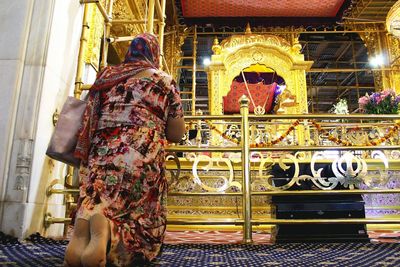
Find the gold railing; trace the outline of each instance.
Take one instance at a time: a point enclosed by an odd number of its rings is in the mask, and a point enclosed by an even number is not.
[[[242,177],[241,192],[209,191],[197,193],[198,192],[169,192],[169,197],[180,196],[200,197],[199,196],[227,197],[231,196],[242,197],[242,218],[234,219],[220,219],[212,218],[203,220],[195,219],[174,219],[168,220],[168,224],[173,225],[238,225],[243,227],[243,242],[248,243],[252,243],[252,226],[262,225],[293,224],[325,224],[329,223],[346,224],[358,223],[373,224],[400,224],[400,219],[331,219],[327,220],[317,219],[303,219],[299,220],[293,219],[288,220],[278,219],[252,219],[252,196],[301,195],[365,194],[396,194],[400,193],[400,188],[392,189],[362,189],[336,190],[301,190],[294,191],[276,190],[272,189],[261,192],[252,192],[251,187],[251,172],[253,171],[250,165],[250,152],[255,151],[307,151],[336,150],[340,151],[347,150],[400,150],[400,145],[363,146],[308,146],[250,147],[249,139],[250,127],[250,120],[293,119],[317,119],[321,120],[338,119],[338,115],[271,115],[257,116],[249,115],[248,102],[248,98],[244,97],[241,100],[241,115],[221,116],[188,116],[184,119],[188,122],[203,120],[225,120],[234,123],[240,122],[241,143],[237,145],[227,147],[217,146],[171,146],[167,148],[167,152],[183,152],[187,153],[192,152],[241,152],[240,160],[241,164]],[[382,119],[399,120],[400,116],[396,115],[382,115],[378,116],[360,115],[342,115],[339,119],[356,119],[354,120]],[[46,214],[45,219],[45,224],[49,225],[53,223],[70,223],[70,218],[53,218],[50,214]],[[48,195],[55,194],[73,194],[78,193],[78,189],[57,189],[51,188],[47,191]]]

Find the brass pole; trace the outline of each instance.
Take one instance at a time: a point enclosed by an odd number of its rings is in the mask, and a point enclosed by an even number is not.
[[[134,7],[139,20],[144,20],[141,15],[140,10],[141,12],[141,8],[139,6],[138,1],[133,1]],[[146,22],[142,23],[144,24],[140,24],[140,25],[142,32],[145,32],[146,30]],[[146,13],[145,15],[147,15]]]
[[[96,3],[100,1],[98,0],[80,0],[80,4],[81,4]]]
[[[102,54],[101,67],[102,68],[106,67],[107,66],[107,62],[109,43],[107,40],[108,40],[110,36],[110,33],[112,24],[111,20],[112,18],[112,14],[113,0],[109,0],[109,4],[107,12],[108,13],[107,17],[110,19],[106,20],[105,18],[105,25],[104,38]]]
[[[148,13],[147,20],[148,18],[147,25],[147,32],[149,33],[153,33],[154,31],[154,14],[155,4],[155,0],[149,0]]]
[[[82,79],[82,75],[84,66],[83,58],[87,45],[88,31],[89,27],[88,22],[88,16],[89,6],[85,4],[84,8],[83,21],[82,25],[82,29],[80,41],[80,46],[78,54],[77,70],[76,71],[75,81],[74,96],[79,99],[82,91],[81,87],[83,83]]]
[[[249,115],[249,119],[255,119],[260,120],[267,119],[271,120],[294,119],[316,119],[320,120],[333,119],[343,119],[366,120],[368,119],[373,120],[400,120],[400,115],[388,114],[383,115],[359,114],[340,115],[334,114],[278,114],[272,115]]]
[[[110,12],[107,12],[101,3],[99,1],[97,2],[96,3],[96,4],[99,10],[102,15],[105,22],[106,23],[112,22],[111,21],[111,16]],[[110,0],[111,4],[110,2],[109,11],[111,6],[112,9],[112,1]]]
[[[172,77],[172,78],[176,80],[177,78],[175,72],[174,56],[175,54],[175,41],[177,34],[177,32],[175,32],[171,38],[172,38],[170,46],[171,46],[171,50],[170,65],[170,74]]]
[[[249,123],[248,119],[249,111],[249,101],[247,97],[243,95],[240,99],[240,112],[242,117],[241,130],[241,146],[242,174],[243,191],[242,204],[242,209],[244,222],[243,239],[243,243],[252,243],[252,230],[251,217],[252,213],[251,206],[251,191],[250,168],[250,163],[249,140]]]
[[[73,172],[74,168],[73,166],[67,165],[67,175],[65,177],[65,184],[70,185],[68,186],[73,186]]]
[[[360,194],[400,194],[400,189],[369,189],[365,190],[359,189],[350,189],[348,190],[310,190],[276,191],[254,192],[253,191],[252,195],[277,195],[281,196],[302,195],[334,195],[339,194],[343,195]]]
[[[256,225],[269,224],[289,224],[287,225],[296,224],[400,224],[400,219],[366,219],[279,219],[253,220],[250,222]],[[180,219],[176,219],[168,220],[168,225],[241,225],[246,223],[242,220],[238,219],[231,219],[226,219],[201,220],[195,219],[190,220]],[[48,227],[52,224],[58,223],[62,223],[67,224],[71,222],[71,218],[64,218],[52,217],[50,213],[46,213],[44,220],[45,227]]]
[[[204,152],[206,149],[208,153],[209,152],[241,152],[241,148],[238,146],[229,147],[211,146],[204,147],[204,146],[199,147],[195,146],[171,146],[166,148],[166,151],[171,152]]]
[[[300,119],[305,119],[328,120],[340,119],[351,120],[400,120],[400,115],[389,114],[383,115],[354,114],[345,115],[329,114],[278,114],[272,115],[249,115],[249,119],[254,119],[261,123],[262,121],[267,120]],[[195,116],[189,115],[191,116],[185,116],[185,121],[198,120],[238,120],[242,119],[240,115],[211,115]],[[325,121],[323,124],[326,125]]]
[[[381,146],[307,146],[274,146],[268,147],[250,148],[250,151],[277,151],[275,150],[284,151],[315,151],[336,150],[342,151],[357,150],[396,150],[400,149],[400,145],[387,146],[383,145]]]
[[[191,110],[192,115],[195,115],[196,97],[196,69],[197,45],[197,25],[194,26],[193,45],[193,58],[192,77],[192,107],[191,105],[192,112]]]
[[[162,3],[159,2],[159,0],[155,0],[155,10],[157,15],[161,20],[161,18],[163,15],[164,14],[162,10]]]
[[[368,224],[396,224],[400,223],[400,219],[371,219],[365,218],[367,219],[274,219],[256,220],[252,221],[255,223],[264,224],[355,224],[359,223]]]
[[[333,73],[338,72],[336,73],[355,72],[361,72],[380,71],[388,71],[393,69],[391,68],[353,68],[355,69],[347,68],[342,68],[344,69],[338,68],[336,69],[332,68],[328,69],[314,68],[315,69],[306,70],[307,73]]]
[[[198,120],[197,125],[197,134],[195,139],[196,141],[197,146],[200,147],[201,147],[202,138],[201,133],[202,125],[202,121],[200,120]],[[200,110],[196,111],[196,113],[197,116],[200,116],[204,113]]]
[[[166,0],[161,0],[161,10],[159,26],[159,36],[160,54],[160,68],[162,69],[164,62],[163,63],[164,51],[164,31],[166,23],[165,22],[166,16],[165,12],[166,8]],[[157,0],[157,4],[158,2],[158,0]],[[166,65],[165,67],[167,67]]]
[[[47,228],[52,224],[57,223],[62,223],[66,224],[71,222],[73,220],[70,218],[60,218],[52,217],[52,214],[50,213],[46,213],[44,216],[44,227]]]
[[[47,191],[47,195],[49,196],[53,194],[79,194],[79,189],[57,189],[51,188]]]
[[[400,145],[394,145],[392,146],[280,146],[262,147],[258,147],[250,148],[250,151],[277,151],[275,150],[284,151],[326,151],[333,150],[346,151],[350,150],[354,151],[367,150],[400,150]],[[209,152],[240,152],[241,150],[240,146],[221,147],[219,146],[203,146],[199,147],[195,146],[170,146],[166,148],[166,151],[171,152],[203,152],[206,150]]]
[[[120,24],[143,24],[147,23],[147,21],[142,19],[137,20],[121,19],[115,19],[117,20],[113,20],[113,25]],[[158,19],[154,19],[154,22],[158,22],[159,21]]]
[[[276,195],[282,196],[303,195],[334,195],[338,194],[342,195],[363,194],[400,194],[400,189],[369,189],[365,190],[355,189],[351,189],[347,190],[298,190],[274,191],[252,192],[251,193],[252,196]],[[207,192],[203,193],[181,192],[169,192],[168,195],[171,196],[189,196],[194,197],[215,196],[224,197],[239,196],[243,196],[243,193],[227,192]],[[80,189],[61,189],[49,188],[47,191],[47,195],[58,194],[78,194]]]

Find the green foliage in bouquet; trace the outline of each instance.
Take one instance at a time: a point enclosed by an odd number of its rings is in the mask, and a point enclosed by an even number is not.
[[[400,95],[396,95],[395,91],[390,89],[386,89],[386,90],[379,92],[374,93],[370,95],[367,94],[359,99],[358,104],[359,102],[359,108],[361,112],[369,114],[398,114],[399,110],[400,100]]]

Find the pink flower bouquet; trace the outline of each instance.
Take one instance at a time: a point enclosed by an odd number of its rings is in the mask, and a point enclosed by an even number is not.
[[[369,114],[398,114],[400,102],[400,95],[396,95],[395,91],[391,89],[387,89],[380,92],[376,92],[370,95],[367,94],[359,99],[358,104],[359,102],[359,108],[361,112]]]

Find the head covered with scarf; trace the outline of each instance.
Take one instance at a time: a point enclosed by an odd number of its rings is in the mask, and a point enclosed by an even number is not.
[[[125,56],[125,59],[123,63],[115,66],[110,66],[103,69],[98,75],[96,80],[91,89],[92,91],[108,89],[142,71],[153,68],[154,69],[158,69],[159,67],[160,49],[157,37],[155,35],[148,33],[144,33],[139,35],[138,35],[133,39]]]
[[[91,138],[97,128],[99,117],[100,99],[98,91],[109,89],[122,82],[123,82],[139,73],[148,69],[158,69],[159,67],[160,50],[157,38],[153,34],[145,33],[137,36],[133,39],[125,56],[124,62],[115,66],[108,66],[98,73],[96,80],[91,88],[88,102],[81,127],[75,152],[75,156],[85,161],[88,159],[89,149],[91,141]]]
[[[145,33],[139,35],[133,39],[125,56],[124,63],[135,62],[139,60],[144,60],[151,64],[156,68],[160,68],[159,67],[160,47],[157,38],[153,34]]]

